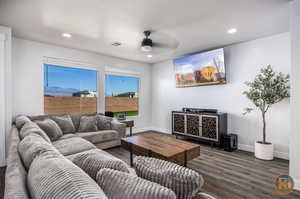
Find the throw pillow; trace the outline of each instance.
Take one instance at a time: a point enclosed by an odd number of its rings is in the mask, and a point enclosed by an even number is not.
[[[44,140],[40,135],[36,134],[31,134],[27,136],[18,144],[18,151],[21,157],[25,167],[28,170],[32,162],[39,154],[47,152],[50,153],[57,155],[60,155],[60,153],[49,143]]]
[[[97,116],[97,120],[98,130],[111,130],[111,124],[112,118],[101,115],[97,115],[96,118]]]
[[[23,139],[27,136],[31,134],[36,134],[40,135],[43,139],[49,143],[51,143],[51,141],[47,134],[35,123],[33,122],[28,122],[26,123],[25,123],[20,132],[20,136],[22,140]]]
[[[163,186],[167,187],[175,192],[177,196],[177,199],[190,199],[194,198],[201,188],[204,183],[203,177],[197,172],[188,168],[184,167],[168,161],[162,160],[156,158],[140,156],[136,156],[133,161],[133,164],[137,174],[140,177],[150,181],[155,182]]]
[[[61,129],[64,134],[70,133],[74,133],[75,132],[75,128],[72,121],[71,117],[69,115],[65,115],[63,116],[52,116],[52,118],[58,125]]]
[[[107,199],[106,195],[93,179],[91,178],[84,172],[70,161],[63,156],[55,157],[44,157],[44,155],[40,155],[33,161],[29,170],[27,178],[27,182],[28,189],[32,198],[39,199]]]
[[[98,173],[96,179],[97,182],[109,199],[152,199],[156,198],[163,199],[176,199],[175,193],[171,190],[158,184],[145,180],[136,176],[131,175],[127,173],[122,172],[110,169],[101,169]]]
[[[97,117],[95,116],[82,116],[80,120],[80,125],[78,131],[79,132],[94,132],[98,130],[97,123]]]
[[[50,119],[44,119],[46,120],[39,121],[35,121],[35,122],[49,137],[51,141],[54,141],[59,139],[63,134],[62,130],[60,128],[57,124],[57,123]]]
[[[76,132],[78,131],[80,124],[80,120],[82,116],[96,116],[96,114],[74,114],[70,115],[70,116],[73,122]]]
[[[129,173],[129,167],[126,163],[119,159],[103,151],[98,149],[94,149],[89,151],[83,152],[75,156],[72,160],[74,164],[75,164],[87,173],[91,177],[96,180],[96,176],[98,172],[98,171],[104,168],[108,168],[124,172]]]
[[[22,115],[19,116],[17,116],[16,119],[15,124],[16,122],[16,126],[18,129],[19,130],[23,127],[25,123],[30,122],[32,121],[26,116]]]

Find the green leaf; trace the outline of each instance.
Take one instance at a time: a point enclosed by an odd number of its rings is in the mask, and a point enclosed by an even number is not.
[[[245,108],[243,114],[244,115],[245,115],[253,111],[255,109],[251,108]]]

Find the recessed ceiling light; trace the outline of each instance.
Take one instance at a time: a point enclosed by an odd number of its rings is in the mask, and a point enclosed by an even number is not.
[[[62,36],[66,38],[71,38],[73,36],[69,33],[63,33]]]
[[[153,56],[150,54],[147,55],[148,58],[152,58]]]
[[[119,42],[114,42],[110,45],[115,46],[121,46],[121,43]]]
[[[236,28],[232,28],[227,31],[229,34],[234,34],[238,31],[237,30]]]

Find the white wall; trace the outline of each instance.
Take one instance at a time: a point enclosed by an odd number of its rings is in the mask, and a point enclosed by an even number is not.
[[[5,101],[6,103],[5,96],[5,51],[5,34],[4,34],[0,32],[0,144],[0,166],[4,166],[5,164],[5,110],[6,112],[5,105]]]
[[[68,59],[93,65],[101,74],[100,85],[100,92],[104,93],[104,68],[108,66],[125,70],[136,71],[140,73],[141,80],[140,99],[140,112],[139,116],[134,118],[136,123],[136,129],[148,127],[151,125],[151,66],[147,64],[130,61],[83,51],[66,48],[17,38],[13,38],[12,45],[12,54],[13,58],[12,62],[13,80],[13,115],[22,114],[34,115],[43,114],[43,60],[44,56]],[[100,99],[100,111],[104,112],[104,95],[102,95]]]
[[[8,140],[11,124],[11,29],[7,27],[0,26],[0,166],[4,166],[6,163],[5,158],[7,146],[6,144]]]
[[[5,83],[4,79],[5,69],[5,58],[4,60],[5,52],[5,43],[4,45],[5,39],[5,35],[2,33],[0,33],[0,141],[1,145],[0,152],[0,165],[2,166],[6,165],[2,163],[5,163]]]
[[[299,145],[300,137],[300,121],[299,117],[300,103],[300,37],[299,39],[300,31],[300,0],[295,0],[291,5],[291,25],[290,23],[291,31],[292,57],[292,77],[291,108],[291,128],[290,151],[290,175],[295,179],[295,185],[296,189],[300,190],[300,144]]]
[[[290,37],[289,33],[282,34],[230,46],[225,48],[225,55],[227,72],[228,84],[222,85],[182,88],[176,88],[175,83],[175,78],[172,60],[167,61],[153,65],[152,74],[152,126],[158,130],[170,133],[171,129],[171,110],[181,110],[182,107],[211,108],[228,113],[228,132],[238,134],[240,147],[242,149],[252,151],[253,147],[255,141],[262,138],[262,124],[259,112],[257,111],[245,116],[242,115],[243,109],[251,104],[242,93],[246,88],[244,81],[252,80],[261,68],[271,64],[276,71],[280,71],[286,73],[290,73],[291,64],[290,61]],[[287,99],[272,108],[268,114],[267,123],[267,139],[275,144],[276,156],[284,158],[288,158],[289,146],[290,122],[290,108],[289,99]]]

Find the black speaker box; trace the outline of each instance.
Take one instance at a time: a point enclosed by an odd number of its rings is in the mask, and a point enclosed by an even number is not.
[[[235,134],[229,134],[227,135],[223,135],[221,140],[222,144],[222,148],[223,147],[225,151],[229,151],[230,152],[234,151],[238,149],[238,136]]]
[[[105,112],[105,116],[110,117],[114,117],[114,113],[112,112]]]

